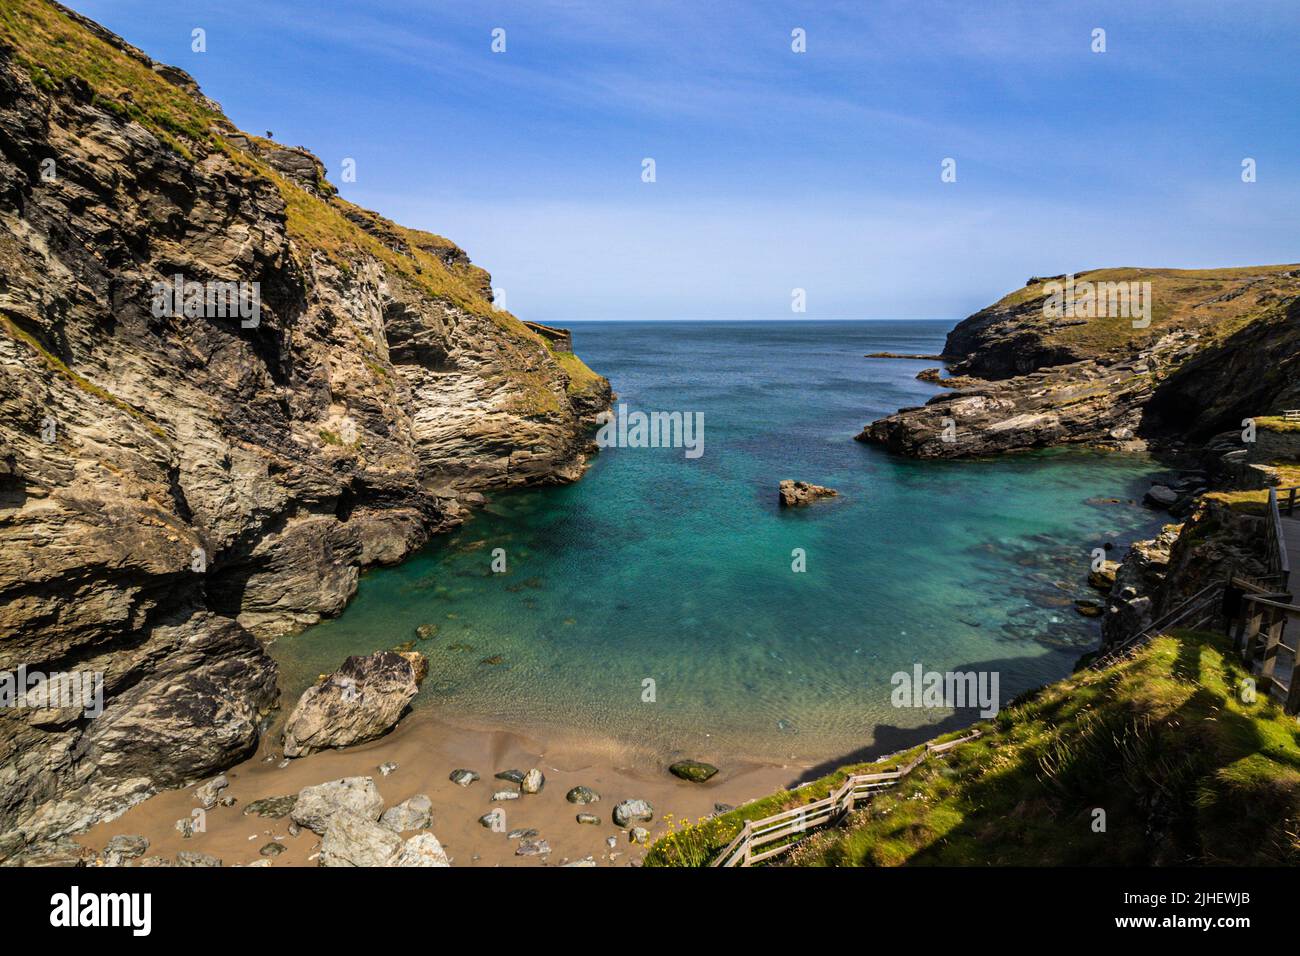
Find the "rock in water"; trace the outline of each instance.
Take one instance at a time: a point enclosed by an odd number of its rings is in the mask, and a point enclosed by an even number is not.
[[[430,825],[432,804],[428,796],[420,794],[384,811],[380,818],[380,824],[394,832],[423,829]]]
[[[807,505],[821,498],[837,496],[838,492],[833,489],[800,481],[782,480],[779,485],[779,495],[781,507],[793,507]]]
[[[480,817],[478,821],[484,828],[497,832],[506,832],[506,819],[504,811],[500,808],[496,808]]]
[[[718,773],[718,768],[710,764],[694,760],[684,760],[673,763],[669,768],[670,772],[681,779],[702,784]]]
[[[432,833],[422,833],[408,839],[390,865],[397,867],[450,867],[450,862],[442,845]]]
[[[531,768],[524,776],[520,783],[521,792],[528,794],[536,794],[541,792],[544,786],[545,778],[542,772],[536,768]]]
[[[634,822],[648,822],[653,819],[654,809],[648,802],[638,799],[622,801],[615,806],[613,812],[613,820],[617,826],[626,828],[630,824]]]
[[[518,784],[523,782],[524,774],[521,770],[512,769],[496,773],[495,778]]]
[[[416,694],[428,662],[421,654],[381,651],[371,655],[349,657],[338,671],[303,693],[287,722],[284,734],[284,752],[287,757],[303,756],[324,748],[345,746],[373,739],[391,729]]]
[[[370,817],[349,809],[341,809],[330,816],[321,844],[319,866],[329,867],[386,866],[404,845],[402,839],[391,830],[380,826]]]
[[[323,834],[327,828],[330,820],[336,813],[346,810],[357,814],[373,822],[378,819],[383,808],[383,801],[371,777],[349,777],[305,788],[299,794],[290,815],[294,822],[319,834]]]
[[[1169,509],[1179,498],[1179,494],[1163,484],[1154,484],[1145,494],[1144,501],[1158,508]]]
[[[584,805],[600,801],[600,795],[588,787],[582,786],[575,786],[566,793],[566,800],[571,803],[575,804]]]
[[[600,824],[600,818],[596,815],[589,813],[578,813],[575,818],[579,824],[598,825]]]
[[[149,842],[144,836],[136,835],[118,835],[111,838],[105,849],[105,855],[113,854],[122,859],[133,859],[141,856],[148,850]]]

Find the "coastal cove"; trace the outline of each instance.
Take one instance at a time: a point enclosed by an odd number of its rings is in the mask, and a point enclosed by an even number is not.
[[[1098,622],[1077,612],[1074,601],[1097,601],[1086,580],[1092,549],[1110,544],[1115,556],[1162,525],[1161,517],[1139,503],[1158,466],[1145,456],[1057,450],[962,462],[906,460],[852,439],[866,421],[924,402],[940,390],[915,376],[933,361],[866,358],[870,352],[929,354],[941,351],[949,322],[581,323],[574,328],[574,346],[632,410],[703,415],[706,453],[692,460],[679,448],[605,448],[576,484],[497,494],[471,520],[396,567],[371,570],[341,616],[272,643],[286,704],[348,656],[410,643],[429,658],[430,673],[412,707],[434,720],[525,733],[539,730],[630,744],[665,763],[688,755],[731,767],[743,762],[810,767],[867,751],[885,753],[976,718],[975,708],[935,723],[932,711],[891,706],[891,675],[913,669],[999,672],[1001,700],[1065,675],[1099,640]],[[839,495],[798,511],[778,508],[777,483],[786,477],[831,486]],[[807,570],[791,570],[801,550]]]

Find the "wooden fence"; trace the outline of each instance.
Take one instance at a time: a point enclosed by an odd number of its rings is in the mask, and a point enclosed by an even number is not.
[[[895,770],[849,776],[841,786],[826,798],[761,819],[746,822],[740,834],[709,864],[714,867],[747,867],[767,860],[791,849],[811,830],[837,821],[876,792],[895,785],[933,754],[943,753],[981,736],[981,732],[976,730],[966,736],[940,744],[929,744],[909,763]]]
[[[1264,693],[1283,702],[1285,713],[1292,715],[1300,713],[1300,681],[1296,672],[1297,650],[1295,645],[1300,634],[1300,623],[1293,625],[1289,637],[1291,644],[1285,642],[1288,622],[1300,621],[1300,607],[1287,602],[1288,594],[1245,594],[1242,600],[1242,612],[1237,620],[1234,647],[1242,656],[1244,663],[1259,679]],[[1278,675],[1279,656],[1284,651],[1291,662],[1283,680]]]

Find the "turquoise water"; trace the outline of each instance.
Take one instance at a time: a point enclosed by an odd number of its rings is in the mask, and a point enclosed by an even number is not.
[[[903,406],[921,404],[938,390],[913,378],[926,362],[866,359],[864,352],[938,352],[949,322],[603,323],[575,326],[575,350],[605,375],[630,410],[704,412],[705,454],[690,461],[680,448],[611,448],[598,455],[585,478],[573,486],[496,495],[483,513],[399,567],[370,572],[344,615],[274,644],[288,690],[296,693],[347,657],[413,640],[417,624],[436,624],[437,636],[416,645],[430,657],[431,673],[415,703],[445,716],[523,729],[545,725],[612,736],[669,754],[817,761],[913,740],[917,729],[953,724],[953,712],[892,707],[890,676],[920,661],[926,670],[997,671],[1002,698],[1067,674],[1076,658],[1097,642],[1098,625],[1074,612],[1071,598],[1096,598],[1085,585],[1091,549],[1112,541],[1118,550],[1159,525],[1158,518],[1129,499],[1139,499],[1154,465],[1147,459],[1058,450],[977,462],[912,462],[852,440],[864,423]],[[797,512],[778,509],[776,487],[786,477],[837,487],[841,496]],[[492,551],[505,549],[507,573],[492,573]],[[793,549],[806,553],[806,572],[792,572]],[[646,679],[654,680],[654,702],[643,700]]]

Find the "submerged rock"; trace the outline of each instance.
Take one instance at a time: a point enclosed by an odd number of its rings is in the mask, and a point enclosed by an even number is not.
[[[537,768],[531,768],[524,776],[520,783],[521,791],[526,794],[536,794],[541,792],[545,783],[545,778],[543,773]]]
[[[801,481],[787,480],[782,480],[779,485],[779,499],[782,507],[793,507],[807,505],[821,498],[837,496],[839,492],[830,488]]]
[[[491,811],[481,816],[478,821],[481,826],[494,832],[506,833],[506,819],[504,811],[500,808],[496,808]]]
[[[580,805],[584,805],[600,801],[600,795],[593,790],[585,786],[575,786],[566,793],[566,800],[571,803]]]
[[[576,819],[579,824],[600,825],[600,817],[594,814],[584,812],[576,814]]]
[[[694,760],[683,760],[674,763],[669,768],[670,772],[681,779],[698,783],[703,783],[719,773],[718,768],[710,764]]]
[[[338,671],[303,693],[288,720],[284,734],[285,757],[300,757],[325,748],[346,746],[376,738],[391,729],[418,691],[419,684],[427,669],[427,661],[421,654],[381,651],[371,655],[349,657]]]

